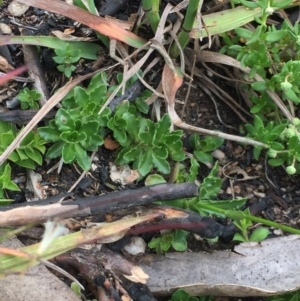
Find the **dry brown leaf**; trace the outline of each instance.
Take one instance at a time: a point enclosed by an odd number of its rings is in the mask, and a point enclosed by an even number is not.
[[[69,27],[71,28],[66,28],[63,33],[67,35],[73,34],[75,32],[75,28],[73,27]]]
[[[145,284],[149,277],[143,270],[143,269],[137,266],[134,266],[131,270],[132,275],[126,275],[124,274],[123,276],[128,279],[132,281],[133,282],[137,283],[141,283]]]
[[[52,31],[51,34],[57,37],[62,40],[69,41],[89,41],[94,40],[93,38],[85,37],[78,37],[70,35],[72,33],[71,30],[69,28],[70,32],[65,32],[68,30],[66,30],[63,32],[62,32],[58,30]]]
[[[6,72],[10,71],[14,69],[14,67],[10,65],[4,57],[0,56],[0,69],[1,71]]]
[[[120,145],[117,141],[113,140],[112,140],[110,136],[106,136],[108,137],[105,137],[104,141],[104,145],[106,149],[113,150],[114,150],[120,147]]]
[[[123,28],[123,29],[130,30],[133,28],[134,22],[130,20],[131,21],[125,21],[118,19],[115,18],[110,16],[105,16],[105,19],[107,19],[112,21],[117,25]]]

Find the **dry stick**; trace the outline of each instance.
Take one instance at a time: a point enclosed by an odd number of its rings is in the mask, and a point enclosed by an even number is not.
[[[51,109],[61,101],[64,96],[66,96],[69,91],[74,87],[84,80],[89,78],[93,76],[102,71],[107,70],[114,67],[118,65],[118,64],[108,68],[104,68],[91,73],[80,77],[74,80],[69,82],[62,88],[57,91],[39,111],[25,127],[20,131],[18,135],[5,151],[4,151],[0,157],[0,165],[4,163],[12,152],[18,147],[21,142],[28,134],[38,123]]]
[[[41,67],[40,58],[36,47],[31,45],[25,45],[25,44],[21,46],[23,50],[24,60],[25,62],[28,67],[28,71],[29,76],[34,82],[34,87],[37,91],[41,93],[41,98],[39,102],[40,107],[44,106],[49,98],[50,98],[50,94],[48,90],[44,74]],[[30,33],[32,32],[27,29],[23,29],[22,33],[22,36],[26,35],[28,36],[33,35]]]
[[[182,183],[180,184],[163,184],[152,186],[143,187],[135,190],[127,190],[110,193],[101,196],[82,198],[78,198],[73,201],[65,201],[61,203],[57,203],[63,196],[60,195],[39,201],[28,203],[24,203],[5,206],[0,206],[0,226],[10,226],[44,222],[50,218],[57,217],[71,217],[80,216],[97,215],[99,219],[105,220],[105,213],[123,209],[151,204],[155,201],[164,201],[197,196],[198,194],[198,188],[196,184],[192,183]]]

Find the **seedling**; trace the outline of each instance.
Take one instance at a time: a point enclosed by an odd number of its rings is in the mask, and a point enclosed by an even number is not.
[[[283,22],[281,29],[277,29],[273,26],[266,26],[266,20],[269,14],[280,6],[287,5],[292,1],[283,1],[279,2],[262,0],[257,2],[241,1],[241,3],[250,8],[259,7],[263,8],[263,13],[260,19],[255,20],[260,24],[254,32],[243,28],[236,28],[235,31],[239,39],[245,39],[245,45],[228,44],[232,43],[228,37],[223,35],[224,41],[228,45],[222,48],[222,52],[227,51],[230,55],[234,56],[240,61],[242,66],[252,68],[248,77],[253,78],[257,73],[262,77],[263,81],[256,81],[251,84],[250,93],[253,104],[251,109],[251,113],[255,114],[253,125],[249,124],[245,126],[249,137],[253,138],[269,146],[269,150],[267,154],[270,166],[278,166],[286,163],[286,172],[290,174],[300,173],[300,169],[299,126],[298,118],[287,120],[280,111],[274,104],[269,95],[268,91],[275,91],[285,101],[290,101],[290,106],[296,105],[300,103],[300,92],[298,82],[300,74],[299,52],[300,48],[299,39],[300,26],[297,22],[293,27],[287,22]],[[254,146],[254,157],[258,160],[263,147]]]
[[[43,139],[32,131],[31,131],[20,144],[20,146],[10,155],[8,159],[12,161],[16,164],[23,167],[32,169],[35,168],[35,163],[42,165],[42,154],[45,154],[46,147],[44,146],[45,142]],[[1,121],[0,122],[0,153],[3,153],[6,148],[10,145],[17,135],[18,131],[15,125]]]
[[[0,203],[1,205],[4,198],[5,200],[4,190],[6,189],[14,191],[20,191],[19,187],[12,181],[11,180],[11,168],[9,164],[4,164],[0,166]],[[7,203],[2,203],[5,204]]]
[[[172,132],[170,130],[171,123],[169,115],[165,114],[159,122],[155,123],[148,119],[142,118],[138,112],[135,106],[131,105],[126,101],[118,106],[114,116],[108,123],[108,127],[113,131],[114,138],[119,142],[122,148],[119,152],[115,163],[119,165],[127,164],[133,161],[133,168],[138,169],[141,176],[146,176],[152,169],[154,167],[160,172],[164,174],[170,174],[170,165],[168,161],[169,157],[176,161],[180,161],[184,159],[185,155],[182,149],[182,143],[181,138],[183,133],[180,129]]]
[[[20,101],[22,110],[31,109],[38,109],[39,107],[38,101],[40,100],[41,96],[41,95],[39,92],[35,90],[31,90],[27,88],[25,88],[21,90],[17,97]]]
[[[108,121],[110,114],[110,109],[106,108],[99,116],[97,113],[107,98],[107,82],[105,73],[98,73],[91,81],[87,89],[81,87],[77,87],[68,95],[62,101],[64,108],[60,108],[56,114],[55,119],[50,121],[48,126],[38,128],[38,132],[46,141],[55,143],[48,149],[46,156],[49,158],[54,158],[62,156],[63,163],[68,163],[77,162],[83,170],[89,170],[91,162],[89,157],[86,151],[96,151],[99,146],[103,144],[104,128]]]
[[[57,56],[54,56],[53,59],[56,63],[58,63],[57,69],[65,74],[65,76],[69,78],[74,70],[76,69],[76,66],[72,64],[78,62],[81,56],[80,53],[81,53],[80,49],[75,48],[74,50],[69,43],[68,43],[64,49],[55,49],[55,52]]]
[[[192,134],[189,140],[191,145],[194,150],[194,155],[197,160],[202,163],[211,163],[213,162],[213,158],[211,154],[211,152],[218,148],[224,143],[224,139],[222,138],[210,136],[205,136],[202,140],[198,134]]]
[[[186,291],[182,289],[179,289],[175,292],[174,292],[170,300],[168,301],[199,301],[199,298],[193,297],[189,295]],[[202,301],[201,298],[200,301]]]
[[[267,228],[262,227],[256,228],[251,234],[249,238],[248,233],[248,229],[253,225],[251,221],[244,218],[236,221],[234,223],[241,232],[242,233],[236,233],[233,238],[234,241],[248,242],[250,241],[255,242],[259,242],[265,239],[266,239],[270,232]],[[251,214],[249,210],[250,209],[246,209],[246,214]]]
[[[160,237],[152,239],[148,244],[149,248],[152,248],[156,250],[157,254],[165,254],[172,246],[176,251],[180,251],[182,252],[186,250],[187,248],[187,242],[186,240],[188,233],[187,231],[177,229],[171,233],[168,233],[164,234]]]

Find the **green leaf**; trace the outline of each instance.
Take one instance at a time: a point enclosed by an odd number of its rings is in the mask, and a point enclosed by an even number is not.
[[[16,149],[16,153],[17,153],[21,161],[28,159],[27,155],[26,155],[25,151],[19,148],[20,149]]]
[[[189,301],[190,297],[190,296],[187,292],[182,289],[178,289],[172,296],[172,301]]]
[[[173,233],[174,239],[172,242],[172,247],[177,251],[182,252],[186,250],[187,248],[187,238],[188,232],[183,230],[178,229]]]
[[[236,220],[243,220],[244,218],[245,217],[243,212],[241,211],[230,210],[226,210],[225,213],[225,214],[227,217],[228,218]]]
[[[1,168],[2,172],[0,174],[0,188],[1,190],[6,189],[14,191],[20,191],[19,187],[13,182],[12,182],[10,178],[11,178],[11,168],[9,164],[5,164],[5,165],[4,169],[2,164]]]
[[[286,8],[294,1],[292,0],[282,0],[278,1],[275,2],[274,0],[272,3],[272,7],[279,8]]]
[[[145,186],[157,185],[158,184],[167,183],[167,181],[160,175],[156,174],[152,174],[148,176],[147,176],[145,180]]]
[[[104,72],[99,72],[92,78],[89,85],[87,89],[87,91],[89,94],[96,89],[98,89],[99,85],[103,85],[107,86],[109,85],[108,82],[107,74]]]
[[[136,105],[138,110],[143,113],[146,114],[147,114],[149,110],[149,106],[148,105],[144,100],[143,98],[138,97],[135,101],[135,105]]]
[[[132,147],[129,151],[124,154],[123,153],[123,157],[127,162],[131,162],[135,160],[139,153],[139,152],[137,147]]]
[[[177,141],[177,143],[174,143],[170,145],[168,145],[169,151],[169,155],[171,156],[172,160],[177,161],[181,161],[185,159],[186,157],[186,156],[182,148],[183,147],[182,142],[183,141]]]
[[[264,81],[257,81],[259,82],[255,82],[251,84],[251,87],[256,91],[262,92],[267,90],[268,86],[267,88],[267,83]]]
[[[55,142],[60,140],[60,132],[56,129],[53,128],[49,126],[44,126],[46,127],[39,127],[38,129],[38,133],[41,137],[47,141]]]
[[[252,37],[250,38],[246,44],[247,45],[249,45],[257,41],[260,37],[262,30],[262,26],[260,25],[258,26],[257,26],[254,32]]]
[[[86,146],[83,142],[85,141],[81,141],[80,143],[86,150],[93,151],[97,151],[98,147],[104,144],[104,140],[101,135],[95,134],[91,136],[90,136],[88,140],[88,144]]]
[[[2,183],[3,189],[6,189],[14,191],[20,191],[19,187],[13,182],[9,180],[10,181],[6,181]]]
[[[78,132],[81,133],[86,133],[84,134],[88,137],[92,136],[96,133],[98,132],[99,128],[99,122],[94,120],[93,121],[89,121],[81,126]]]
[[[224,141],[224,139],[220,137],[214,136],[205,136],[204,142],[205,140],[207,143],[206,151],[212,151],[218,148],[223,145]]]
[[[55,122],[57,126],[60,131],[67,131],[74,130],[75,128],[75,124],[73,119],[72,118],[72,117],[68,111],[62,108],[60,108],[57,112],[55,118]]]
[[[292,89],[287,89],[289,90],[284,90],[283,93],[289,100],[297,104],[300,103],[300,99],[299,98]]]
[[[256,229],[255,229],[250,236],[249,240],[252,241],[256,242],[260,242],[265,239],[267,238],[267,237],[270,233],[268,229],[263,227],[261,227]]]
[[[254,118],[254,126],[256,131],[258,131],[264,128],[264,124],[261,118],[257,115],[255,115]]]
[[[176,251],[180,252],[184,252],[187,248],[187,242],[185,241],[174,241],[172,242],[172,246]]]
[[[288,149],[292,151],[296,149],[296,148],[299,144],[299,140],[297,136],[293,136],[289,139],[288,144]]]
[[[238,233],[235,233],[235,234],[232,240],[234,241],[238,241],[245,242],[246,241],[242,234]]]
[[[87,153],[79,144],[75,144],[76,159],[79,165],[82,169],[86,171],[90,169],[91,164],[91,160]]]
[[[38,150],[34,150],[31,148],[27,148],[24,150],[27,156],[38,164],[41,165],[42,165],[42,161],[43,159],[41,154]]]
[[[79,86],[76,86],[74,89],[74,95],[73,93],[75,100],[76,104],[80,106],[81,108],[85,108],[88,105],[89,101],[89,95],[85,89]]]
[[[153,153],[154,153],[156,157],[158,157],[162,159],[166,159],[168,156],[168,151],[166,147],[162,146],[160,147],[153,148]]]
[[[253,151],[253,155],[256,160],[259,160],[259,157],[263,148],[259,146],[254,146]]]
[[[103,85],[100,85],[90,93],[90,101],[94,102],[99,105],[102,106],[105,102],[107,99],[107,86]]]
[[[113,130],[113,135],[116,140],[117,141],[119,142],[121,146],[126,147],[131,143],[131,141],[128,137],[125,131],[116,127],[113,122],[113,118],[111,119],[110,119],[108,123],[108,127],[112,130]]]
[[[154,166],[156,167],[158,171],[164,174],[169,174],[170,172],[170,166],[168,162],[165,158],[162,158],[159,156],[154,152],[152,154],[152,158]]]
[[[246,197],[241,199],[225,200],[219,201],[201,200],[200,205],[201,208],[201,204],[208,204],[213,206],[219,209],[228,210],[236,210],[245,205],[247,201]]]
[[[8,147],[14,139],[14,137],[11,131],[9,131],[11,132],[3,133],[0,135],[1,139],[1,147],[4,149]]]
[[[140,132],[138,135],[139,139],[143,142],[149,145],[152,145],[152,141],[153,135],[151,133],[147,132]]]
[[[200,145],[200,136],[197,134],[192,134],[189,139],[189,142],[191,146],[194,150],[198,150],[201,146]]]
[[[153,153],[151,148],[148,148],[146,152],[143,155],[143,156],[138,165],[138,169],[142,177],[148,174],[151,170],[153,166],[152,157],[152,155]]]
[[[285,159],[280,157],[276,158],[273,158],[268,160],[269,165],[272,166],[278,166],[282,165],[285,161]]]
[[[80,298],[81,298],[81,289],[78,283],[74,282],[71,283],[71,288],[74,293]]]
[[[61,156],[63,147],[67,144],[66,143],[65,141],[59,141],[54,144],[54,145],[49,148],[46,154],[46,157],[50,159],[56,158],[60,156]]]
[[[208,162],[212,162],[213,160],[213,158],[211,154],[205,153],[203,151],[197,150],[193,152],[195,153],[194,154],[196,158],[199,162],[207,163]]]
[[[190,182],[194,182],[196,180],[199,170],[200,165],[199,164],[195,158],[193,157],[190,158],[191,165],[190,169],[190,173],[189,173],[187,181]]]
[[[152,238],[152,240],[148,243],[148,247],[151,248],[156,248],[159,244],[160,246],[161,238]]]
[[[266,34],[265,40],[269,42],[275,42],[280,40],[286,36],[287,36],[288,31],[286,30],[278,30],[274,32],[270,32]]]
[[[5,122],[0,120],[0,134],[2,133],[6,133],[12,131],[11,133],[13,134],[13,129],[15,126],[13,124]]]
[[[62,156],[64,163],[72,163],[74,161],[76,153],[75,146],[75,144],[67,143],[66,143],[62,149]]]
[[[132,137],[132,138],[136,140],[138,139],[138,135],[140,128],[139,126],[140,122],[140,118],[138,118],[134,115],[128,112],[125,112],[122,116],[122,118],[126,121],[126,125],[125,127],[127,131]]]
[[[247,29],[240,27],[234,29],[236,33],[238,36],[246,39],[250,39],[252,37],[253,33],[253,32]],[[240,45],[239,47],[241,47]],[[231,47],[230,49],[232,49]]]
[[[168,114],[164,114],[164,115],[159,121],[157,124],[154,136],[153,137],[152,145],[159,146],[162,141],[164,137],[170,130],[171,124],[171,120],[169,115]]]

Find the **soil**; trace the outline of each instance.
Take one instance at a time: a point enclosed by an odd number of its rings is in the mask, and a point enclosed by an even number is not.
[[[263,155],[259,161],[255,160],[252,155],[252,148],[248,146],[243,146],[231,141],[226,141],[220,149],[227,161],[223,164],[224,172],[240,168],[251,178],[245,180],[241,174],[236,172],[227,176],[220,174],[223,180],[222,188],[218,197],[225,200],[240,197],[248,198],[247,206],[257,206],[261,200],[265,201],[265,207],[258,209],[257,214],[267,219],[299,228],[300,176],[289,176],[282,167],[275,168],[268,166]],[[214,96],[215,102],[201,87],[201,81],[192,82],[188,100],[184,99],[188,93],[189,82],[187,78],[177,94],[176,112],[186,123],[207,129],[216,130],[235,135],[240,134],[239,128],[243,123],[237,114],[220,98]],[[48,35],[54,30],[64,31],[68,27],[74,28],[73,36],[83,36],[84,25],[74,27],[73,20],[37,9],[31,8],[20,17],[12,17],[7,9],[8,1],[4,0],[0,8],[0,22],[9,25],[14,35],[20,35],[21,28],[25,27],[34,28],[33,35]],[[76,187],[74,197],[82,197],[99,195],[117,190],[135,189],[144,185],[140,182],[135,182],[125,187],[111,181],[109,174],[109,163],[114,161],[114,151],[101,147],[95,156],[94,167]],[[63,165],[62,171],[58,174],[56,170],[48,173],[49,169],[57,162],[53,160],[49,161],[45,160],[43,166],[35,168],[35,172],[41,175],[42,179],[40,183],[48,197],[61,194],[67,192],[77,180],[81,173],[74,165]],[[54,91],[63,86],[68,81],[56,68],[52,58],[54,54],[53,50],[42,48],[40,52],[40,59],[42,71],[45,77],[49,93],[53,95]],[[109,14],[118,19],[127,20],[130,15],[137,12],[141,1],[97,1],[96,5],[100,10],[100,14]],[[237,107],[249,109],[236,88],[231,83],[213,74],[202,66],[197,67],[213,82],[237,101]],[[188,249],[194,252],[202,251],[211,252],[215,249],[232,249],[234,242],[227,240],[213,244],[205,240],[201,240],[190,233],[188,240]],[[21,45],[0,46],[0,53],[14,68],[23,65],[23,51]],[[21,82],[12,81],[0,91],[0,104],[1,112],[8,112],[7,101],[15,97],[25,84]],[[23,179],[19,185],[22,190],[20,194],[9,195],[17,202],[26,202],[33,192],[26,190],[26,180],[27,174],[25,169],[14,166],[14,179]],[[83,59],[74,74],[74,78],[92,71],[93,62]],[[210,168],[202,164],[197,178],[200,183],[210,173]],[[102,56],[105,65],[114,64],[105,49]],[[222,75],[226,76],[226,71],[210,63],[210,68]],[[189,150],[188,138],[191,133],[185,132],[185,148]],[[148,26],[143,26],[141,30],[145,36],[150,35]],[[270,237],[283,234],[282,232],[271,229]],[[214,6],[213,1],[204,1],[206,9]],[[156,234],[143,234],[147,242]],[[24,240],[24,236],[19,237],[26,243],[33,243],[30,237]],[[153,75],[162,71],[158,70],[153,70]],[[219,220],[225,225],[229,221]],[[25,85],[31,88],[31,82]],[[123,4],[117,9],[116,4]],[[117,68],[114,72],[122,70]],[[28,77],[24,72],[23,77]],[[247,116],[247,121],[252,120]],[[95,37],[92,32],[91,37]]]

